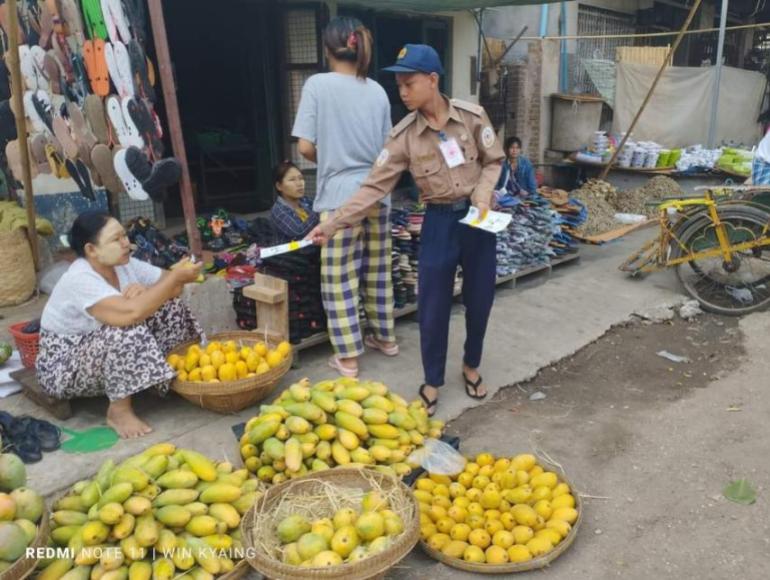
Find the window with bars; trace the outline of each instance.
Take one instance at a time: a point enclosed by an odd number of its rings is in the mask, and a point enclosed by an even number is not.
[[[572,89],[576,92],[598,94],[597,88],[592,81],[584,64],[585,59],[615,61],[617,47],[633,45],[633,40],[626,38],[598,38],[596,39],[581,39],[576,42],[576,52],[574,60],[571,64]],[[580,5],[578,13],[578,36],[594,36],[628,34],[636,33],[635,16],[593,7]]]
[[[286,132],[290,158],[305,174],[307,182],[306,189],[311,195],[315,189],[315,166],[303,158],[299,153],[297,143],[290,139],[291,131],[298,108],[303,86],[308,78],[320,71],[322,64],[320,57],[320,12],[314,8],[294,8],[284,12],[285,66],[285,84],[284,91],[286,107]]]

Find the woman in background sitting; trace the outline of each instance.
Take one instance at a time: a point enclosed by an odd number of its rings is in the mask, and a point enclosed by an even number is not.
[[[319,222],[319,216],[312,209],[312,201],[305,196],[305,180],[299,168],[290,161],[284,161],[276,166],[273,171],[273,180],[278,196],[271,210],[271,220],[277,232],[288,241],[303,239]]]

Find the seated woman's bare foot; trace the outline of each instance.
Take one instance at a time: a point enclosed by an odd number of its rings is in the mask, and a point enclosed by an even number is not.
[[[107,424],[115,430],[121,438],[128,439],[141,437],[152,432],[152,428],[135,415],[132,407],[130,397],[117,401],[111,402],[107,411]]]

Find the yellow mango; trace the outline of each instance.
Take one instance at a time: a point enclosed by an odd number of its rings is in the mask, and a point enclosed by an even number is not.
[[[195,487],[199,481],[197,476],[194,472],[177,469],[169,471],[159,477],[155,482],[164,489],[187,489]]]
[[[216,468],[213,462],[201,453],[187,449],[184,449],[182,453],[184,460],[201,481],[215,481],[217,476]]]
[[[154,545],[159,540],[159,531],[158,524],[151,513],[137,518],[135,526],[134,535],[139,546],[144,547],[149,547]]]
[[[210,506],[208,513],[209,515],[222,522],[226,523],[229,528],[234,529],[239,526],[241,518],[237,510],[229,503],[215,503]]]
[[[193,518],[192,514],[184,507],[176,505],[169,505],[160,508],[155,511],[155,518],[164,525],[173,528],[183,528]]]
[[[240,487],[234,485],[222,483],[223,484],[216,483],[204,491],[200,494],[199,501],[206,504],[219,503],[231,503],[240,498],[241,494]]]
[[[335,415],[335,421],[339,429],[340,427],[352,432],[363,439],[368,437],[369,432],[365,423],[361,419],[339,410]]]
[[[128,576],[128,580],[151,580],[152,576],[152,566],[149,562],[141,561],[135,561],[129,567]]]

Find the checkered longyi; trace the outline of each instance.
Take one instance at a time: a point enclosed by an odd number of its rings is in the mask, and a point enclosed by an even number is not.
[[[336,354],[342,358],[352,358],[364,353],[363,332],[358,313],[360,296],[371,328],[379,341],[394,342],[393,295],[391,264],[392,241],[390,231],[387,206],[380,206],[373,209],[359,226],[341,230],[322,248],[321,261],[321,292],[328,319],[328,333]],[[322,221],[329,217],[326,211],[322,216]]]

